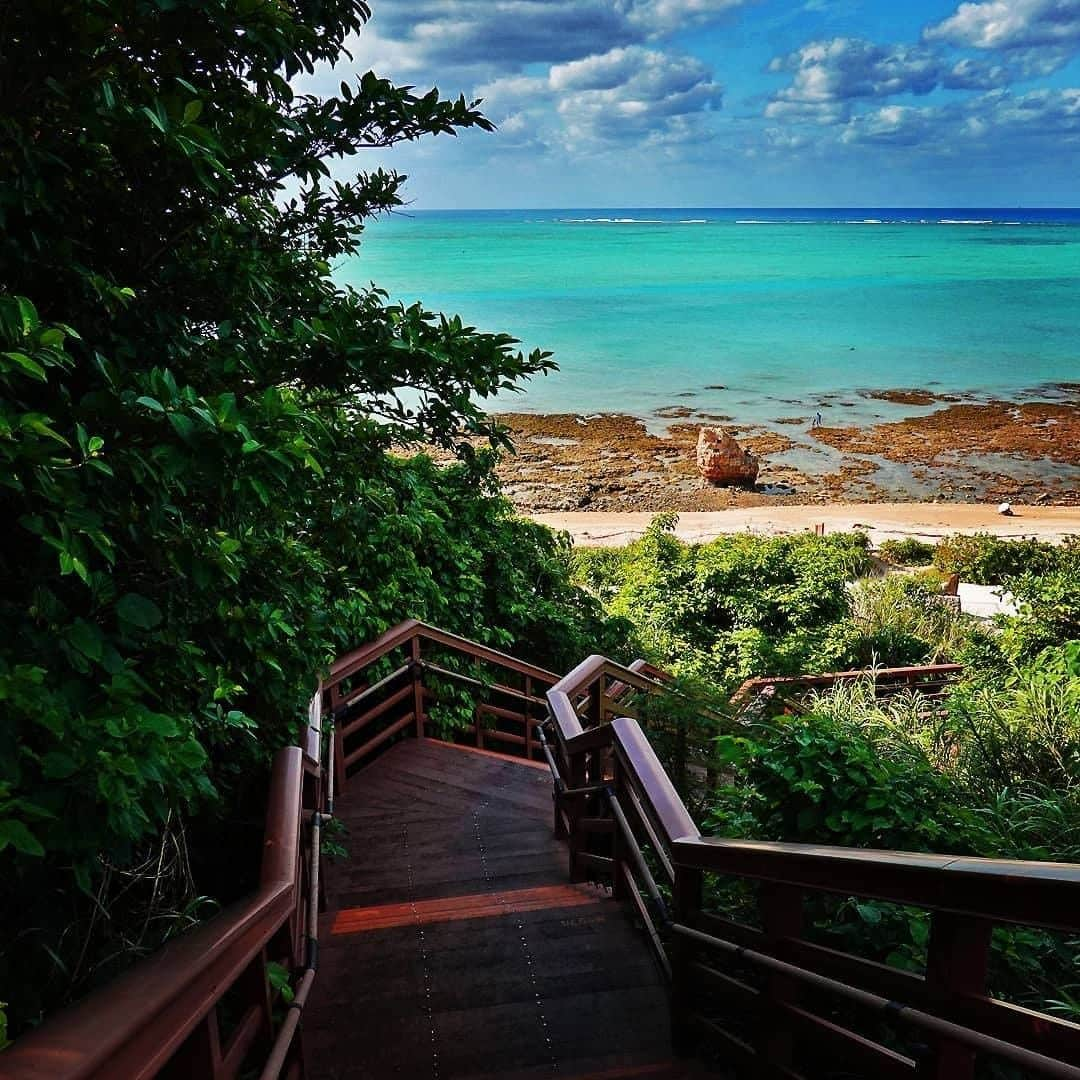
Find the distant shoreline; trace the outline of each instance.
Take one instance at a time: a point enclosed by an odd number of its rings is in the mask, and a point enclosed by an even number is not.
[[[1035,538],[1058,542],[1070,535],[1080,535],[1080,507],[1046,506],[1016,506],[1012,517],[1001,516],[993,504],[892,504],[792,505],[681,513],[674,534],[686,542],[703,542],[726,534],[746,532],[758,535],[777,535],[801,532],[823,525],[826,533],[864,531],[876,547],[884,541],[911,538],[932,542],[956,533],[989,533],[1005,539]],[[640,537],[653,517],[650,513],[571,512],[531,515],[533,519],[556,530],[569,532],[579,546],[622,546]]]

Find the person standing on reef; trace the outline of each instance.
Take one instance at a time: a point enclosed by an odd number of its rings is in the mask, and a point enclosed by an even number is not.
[[[818,428],[822,426],[822,415],[820,411],[817,411],[814,416],[811,427],[812,430]]]

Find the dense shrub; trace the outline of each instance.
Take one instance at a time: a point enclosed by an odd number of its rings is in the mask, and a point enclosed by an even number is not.
[[[910,537],[899,540],[886,540],[879,545],[878,552],[886,561],[902,566],[929,566],[933,563],[936,549],[934,544]]]
[[[1007,858],[1080,861],[1080,644],[1071,644],[1041,655],[1035,664],[1017,669],[997,688],[963,682],[951,694],[946,711],[930,708],[916,692],[879,701],[870,681],[838,686],[810,701],[807,714],[758,723],[740,733],[720,736],[719,747],[727,762],[727,784],[716,791],[707,825],[716,835]],[[917,971],[926,964],[927,912],[867,900],[814,897],[810,908],[812,937],[877,960]],[[1080,1010],[1070,991],[1077,979],[1078,942],[1028,928],[995,931],[991,983],[994,992],[1008,999],[1080,1019]],[[744,919],[754,919],[752,899],[745,888],[720,880],[713,885],[709,901],[715,908]]]
[[[471,451],[464,434],[505,442],[482,400],[550,367],[547,353],[521,354],[512,338],[392,301],[381,290],[341,288],[330,278],[330,264],[357,251],[365,219],[400,205],[403,176],[379,170],[331,180],[327,161],[422,136],[490,126],[471,102],[415,94],[368,73],[326,101],[295,94],[288,79],[338,59],[369,13],[362,0],[322,0],[318,4],[43,0],[5,8],[0,55],[0,511],[6,524],[0,554],[0,880],[0,972],[15,1031],[199,916],[201,892],[243,888],[248,867],[222,851],[219,877],[195,881],[185,839],[203,820],[258,821],[259,788],[271,750],[292,738],[317,672],[339,651],[414,615],[561,667],[597,645],[618,653],[621,638],[594,601],[569,585],[567,544],[516,518],[495,492],[489,451]],[[460,465],[440,471],[428,459],[388,453],[424,442],[459,451]],[[218,835],[193,852],[203,863],[217,855]]]
[[[747,829],[746,808],[754,808],[753,831],[760,838],[906,850],[964,850],[964,840],[956,832],[955,794],[950,784],[915,747],[903,741],[884,743],[863,726],[823,705],[800,718],[755,725],[748,736],[721,736],[729,765],[737,771],[739,785],[726,790],[715,806],[711,825],[722,834],[728,821],[739,821],[741,832]]]
[[[1019,617],[1005,621],[1004,646],[1018,658],[1030,659],[1043,649],[1066,641],[1080,639],[1080,560],[1073,554],[1072,565],[1065,565],[1046,574],[1024,573],[1009,580],[1008,587],[1020,609]]]
[[[862,534],[802,535],[768,538],[743,535],[726,536],[705,544],[686,545],[671,535],[674,515],[659,515],[642,539],[620,550],[581,550],[574,555],[577,578],[603,600],[610,613],[630,620],[651,657],[674,670],[726,683],[754,674],[802,671],[814,667],[827,627],[845,616],[849,607],[848,582],[870,568],[867,540]]]
[[[961,535],[955,534],[940,541],[934,550],[933,563],[944,574],[958,573],[962,581],[984,585],[1003,585],[1010,577],[1027,572],[1042,574],[1058,565],[1060,549],[1051,544],[1034,540],[1007,540],[988,534]]]
[[[833,626],[822,644],[821,662],[833,671],[872,666],[900,666],[941,662],[951,658],[974,631],[973,621],[940,601],[941,584],[936,576],[893,575],[885,578],[865,578],[851,586],[849,613]]]
[[[1032,785],[1061,794],[1080,794],[1080,641],[1045,649],[1032,663],[1011,669],[1005,678],[992,684],[984,680],[962,682],[949,697],[948,724],[954,738],[942,766],[957,775],[976,795],[988,797],[1001,790]]]

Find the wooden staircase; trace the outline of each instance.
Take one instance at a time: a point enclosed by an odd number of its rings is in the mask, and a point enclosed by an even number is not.
[[[320,922],[320,977],[304,1019],[305,1044],[313,1080],[380,1080],[392,1077],[469,1080],[492,1077],[658,1077],[687,1075],[672,1063],[666,985],[628,916],[603,887],[569,883],[565,845],[552,838],[551,783],[548,767],[426,739],[401,741],[353,776],[335,811],[347,826],[352,859],[327,868],[327,910]]]
[[[0,1054],[0,1080],[299,1079],[535,1080],[542,1078],[757,1076],[811,1080],[872,1076],[973,1080],[992,1075],[1080,1080],[1080,1024],[993,999],[987,989],[992,928],[1012,924],[1080,935],[1080,866],[730,840],[702,836],[635,715],[642,697],[678,692],[656,668],[592,656],[564,677],[421,623],[409,620],[338,661],[317,689],[299,745],[279,752],[274,761],[261,879],[253,894]],[[804,901],[812,894],[870,898],[930,912],[926,970],[910,973],[817,944],[804,921]],[[742,879],[760,898],[757,926],[737,923],[708,908],[705,886],[710,874]],[[320,858],[320,837],[335,817],[347,827],[351,859],[335,864]],[[682,784],[710,782],[708,770],[687,767],[686,747],[675,737],[673,773]],[[268,962],[281,962],[293,977],[294,1001],[269,991]],[[904,672],[904,682],[926,682],[950,673]]]

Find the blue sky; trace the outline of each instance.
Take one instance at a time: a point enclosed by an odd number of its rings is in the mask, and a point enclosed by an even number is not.
[[[1080,0],[901,0],[895,3],[848,0],[373,0],[374,18],[351,48],[353,59],[300,82],[304,91],[333,93],[341,79],[366,70],[426,89],[481,98],[498,132],[429,139],[361,160],[361,168],[383,165],[409,174],[408,195],[417,208],[685,206],[1072,206],[1080,204]]]

